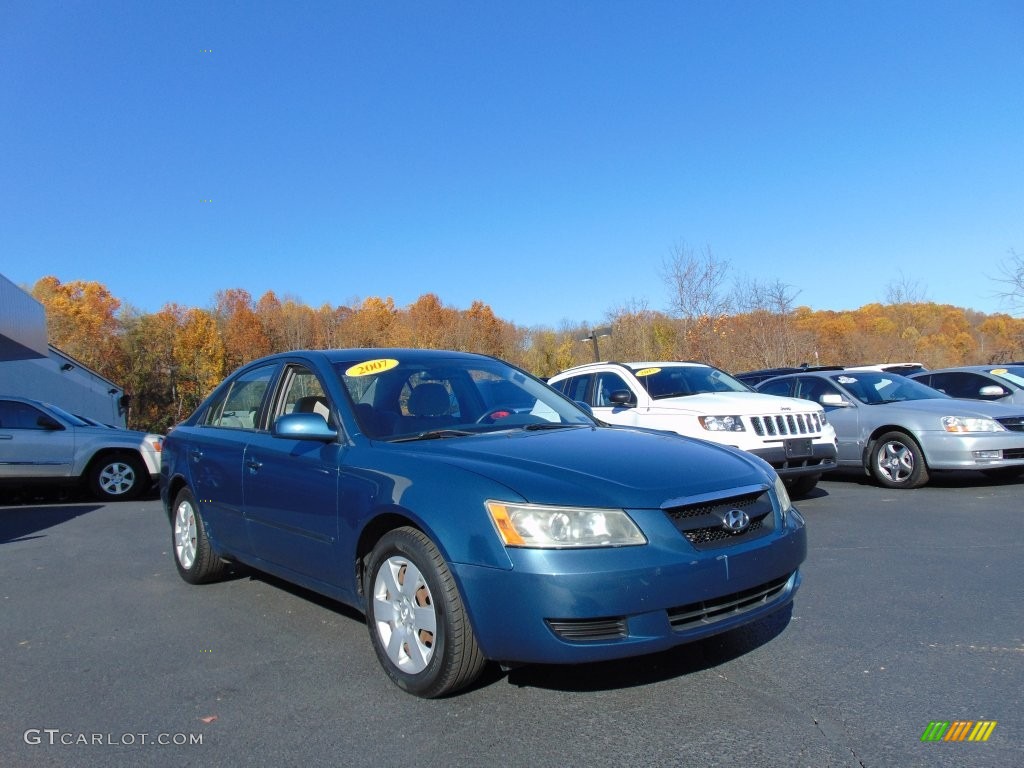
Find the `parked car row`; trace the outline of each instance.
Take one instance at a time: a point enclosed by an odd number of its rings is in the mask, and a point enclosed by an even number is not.
[[[799,368],[758,382],[757,391],[713,366],[690,362],[594,363],[563,371],[545,383],[502,361],[479,355],[431,350],[293,351],[253,361],[232,374],[166,438],[88,423],[53,406],[17,398],[0,399],[0,480],[33,477],[87,482],[100,499],[131,498],[159,474],[160,497],[169,522],[176,570],[193,585],[222,579],[234,563],[249,565],[364,611],[371,644],[386,674],[401,688],[420,697],[444,696],[474,683],[487,664],[568,663],[607,660],[662,650],[750,623],[788,606],[799,588],[806,549],[804,522],[790,497],[808,493],[823,473],[841,466],[861,467],[890,489],[919,487],[938,469],[976,469],[999,478],[1024,474],[1024,408],[986,401],[1013,397],[1024,382],[1021,366],[989,367],[962,389],[982,399],[960,401],[884,366]],[[961,380],[922,370],[913,375],[950,387]]]

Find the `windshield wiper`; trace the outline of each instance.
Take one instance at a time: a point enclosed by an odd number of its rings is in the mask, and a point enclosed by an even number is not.
[[[533,431],[555,429],[571,428],[589,426],[585,424],[559,423],[549,422],[545,422],[541,423],[533,423],[522,426],[525,431]]]
[[[440,439],[469,436],[478,433],[463,430],[449,429],[439,429],[422,432],[415,435],[393,439],[391,442],[401,442],[425,440]]]

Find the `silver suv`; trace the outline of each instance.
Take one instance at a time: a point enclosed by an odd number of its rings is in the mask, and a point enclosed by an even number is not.
[[[37,483],[85,484],[94,497],[104,501],[132,499],[151,487],[159,475],[163,437],[159,435],[94,425],[54,405],[15,396],[0,396],[0,483],[10,486]]]

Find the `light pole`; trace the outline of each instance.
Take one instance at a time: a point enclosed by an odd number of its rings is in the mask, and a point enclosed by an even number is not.
[[[589,333],[576,337],[576,341],[588,341],[592,342],[595,362],[599,362],[600,358],[598,338],[611,336],[612,332],[611,326],[603,326],[592,329]]]

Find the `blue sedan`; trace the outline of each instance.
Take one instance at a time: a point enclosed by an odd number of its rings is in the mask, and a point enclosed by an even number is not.
[[[365,613],[372,644],[384,670],[402,689],[425,698],[445,695],[473,683],[489,660],[505,664],[591,662],[655,652],[752,622],[791,603],[807,548],[804,522],[772,468],[756,457],[737,450],[671,434],[604,425],[547,385],[499,359],[457,352],[371,349],[291,352],[254,361],[235,372],[165,439],[160,494],[170,521],[176,568],[185,581],[196,584],[221,578],[230,562],[239,562],[334,598]]]

